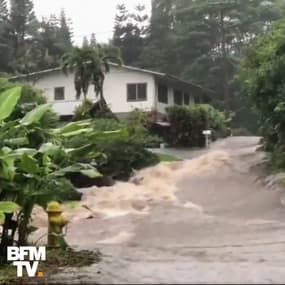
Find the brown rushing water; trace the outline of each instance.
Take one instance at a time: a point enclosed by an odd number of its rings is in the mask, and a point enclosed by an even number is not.
[[[80,206],[73,209],[66,209],[65,213],[71,221],[68,227],[67,236],[68,243],[78,249],[100,249],[104,256],[100,264],[80,269],[71,269],[51,278],[50,282],[57,282],[61,280],[68,284],[109,283],[117,284],[128,283],[240,283],[281,283],[285,281],[284,256],[285,244],[285,211],[279,200],[283,193],[281,189],[269,190],[258,179],[260,174],[252,167],[262,161],[264,153],[255,151],[259,138],[240,138],[230,138],[216,143],[205,153],[190,161],[164,164],[138,172],[132,182],[115,184],[115,186],[86,191]],[[43,213],[34,222],[43,226],[45,218]],[[189,152],[185,151],[183,155],[188,156]],[[82,207],[88,205],[89,211]]]

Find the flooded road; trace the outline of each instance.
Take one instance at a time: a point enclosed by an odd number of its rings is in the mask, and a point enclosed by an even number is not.
[[[259,165],[264,157],[263,152],[255,152],[259,139],[254,137],[250,138],[229,138],[216,143],[207,151],[197,153],[197,157],[183,162],[165,164],[138,172],[130,183],[120,183],[112,187],[86,191],[80,208],[65,212],[72,221],[68,227],[67,242],[77,249],[100,249],[103,254],[103,262],[81,269],[71,269],[53,277],[53,281],[63,280],[67,283],[82,284],[106,283],[110,284],[135,283],[174,283],[178,284],[193,283],[283,283],[285,279],[285,210],[280,201],[284,192],[280,188],[269,189],[260,178],[261,172]],[[179,151],[182,157],[183,151]]]

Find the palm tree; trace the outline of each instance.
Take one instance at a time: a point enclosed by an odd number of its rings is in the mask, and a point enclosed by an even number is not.
[[[120,56],[120,52],[117,48],[108,46],[102,46],[98,45],[94,47],[86,46],[79,48],[74,48],[71,52],[64,55],[62,59],[63,64],[62,67],[64,73],[67,74],[70,72],[74,72],[74,82],[76,93],[76,97],[78,100],[83,92],[85,100],[87,95],[90,85],[94,85],[94,90],[97,97],[99,97],[99,101],[100,105],[106,104],[103,93],[103,87],[106,73],[110,72],[110,62],[116,63],[120,65],[123,63]]]
[[[95,64],[93,65],[92,82],[96,96],[99,97],[99,102],[106,106],[106,101],[105,101],[103,89],[105,77],[106,73],[110,73],[110,62],[115,63],[119,65],[122,65],[122,60],[120,55],[120,51],[118,48],[106,45],[102,46],[98,44],[96,48],[94,50],[96,54],[96,58],[97,60]]]

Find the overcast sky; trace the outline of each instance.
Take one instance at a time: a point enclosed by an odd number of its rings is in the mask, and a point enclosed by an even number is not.
[[[83,36],[89,37],[92,32],[96,33],[96,37],[99,42],[106,41],[112,37],[112,32],[116,10],[116,5],[120,3],[125,3],[130,10],[139,3],[145,4],[148,10],[148,13],[150,13],[151,0],[47,0],[33,0],[37,17],[48,16],[51,14],[58,14],[63,7],[66,12],[67,16],[71,18],[73,24],[74,40],[76,44],[81,44]]]

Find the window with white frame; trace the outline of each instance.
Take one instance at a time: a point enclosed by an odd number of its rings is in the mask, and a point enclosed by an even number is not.
[[[127,84],[127,101],[131,102],[140,101],[146,101],[147,99],[147,83],[137,83],[133,84]]]
[[[55,87],[54,90],[54,100],[58,101],[59,100],[64,100],[65,98],[65,88],[63,87]]]

